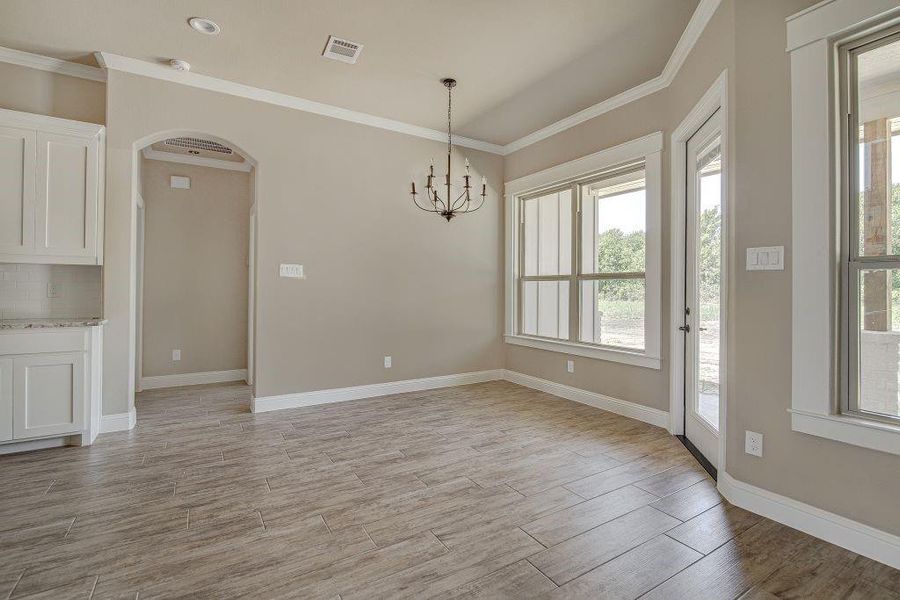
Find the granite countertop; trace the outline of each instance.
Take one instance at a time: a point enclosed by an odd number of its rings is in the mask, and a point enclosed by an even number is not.
[[[47,319],[33,318],[31,319],[0,319],[0,330],[30,329],[51,328],[91,327],[105,324],[108,320],[99,318],[59,318]]]

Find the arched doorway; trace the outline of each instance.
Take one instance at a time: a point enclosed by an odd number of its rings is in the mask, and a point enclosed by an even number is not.
[[[131,330],[129,386],[132,394],[147,387],[168,387],[244,379],[255,390],[257,366],[256,357],[256,316],[257,198],[258,164],[253,157],[226,139],[204,132],[189,130],[167,130],[144,137],[133,144],[132,201],[132,294],[130,326]],[[145,282],[147,200],[142,192],[144,181],[144,164],[172,167],[166,168],[153,167],[155,178],[159,180],[160,171],[171,172],[172,191],[190,189],[190,178],[176,172],[220,173],[234,181],[235,176],[246,182],[247,201],[241,225],[241,241],[246,270],[242,276],[245,295],[246,327],[244,334],[245,362],[242,369],[208,370],[184,373],[176,372],[159,375],[145,373],[145,336],[144,328],[146,287]],[[181,360],[181,349],[172,348],[172,361]],[[204,249],[216,256],[215,249]],[[223,297],[231,300],[235,293]],[[225,190],[236,186],[225,184]],[[237,220],[232,218],[229,227]],[[159,353],[158,343],[154,348]]]

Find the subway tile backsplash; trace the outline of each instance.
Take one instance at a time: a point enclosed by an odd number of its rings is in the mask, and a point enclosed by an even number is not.
[[[95,266],[0,263],[0,319],[101,317],[101,267]]]

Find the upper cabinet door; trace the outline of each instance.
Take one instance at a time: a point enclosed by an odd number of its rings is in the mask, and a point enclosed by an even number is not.
[[[35,164],[36,132],[31,130],[0,126],[0,252],[15,255],[32,253],[34,249]]]
[[[99,146],[98,139],[43,132],[37,132],[37,158],[36,179],[37,183],[34,244],[35,254],[73,259],[77,262],[94,262],[98,255],[97,230],[99,218],[98,177]],[[86,260],[79,261],[80,256]]]

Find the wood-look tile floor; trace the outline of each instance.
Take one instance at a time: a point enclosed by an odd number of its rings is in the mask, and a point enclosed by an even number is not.
[[[137,427],[131,432],[101,435],[93,447],[57,449],[0,458],[0,598],[326,598],[330,599],[415,598],[792,598],[900,599],[900,572],[724,503],[705,474],[675,439],[658,428],[501,381],[256,415],[249,413],[249,388],[239,385],[200,386],[139,394]]]

